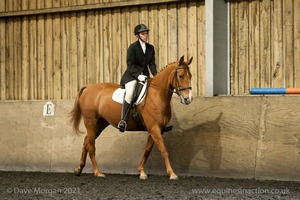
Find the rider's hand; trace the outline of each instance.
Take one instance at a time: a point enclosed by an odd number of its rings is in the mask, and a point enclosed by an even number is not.
[[[144,75],[140,75],[137,77],[139,81],[143,81],[143,83],[146,79],[148,77]]]

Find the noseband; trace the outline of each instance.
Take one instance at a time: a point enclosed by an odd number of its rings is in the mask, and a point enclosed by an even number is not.
[[[179,85],[179,83],[177,74],[177,70],[180,69],[188,69],[188,67],[186,66],[177,66],[176,65],[174,74],[173,79],[173,83],[175,79],[176,85],[175,92],[173,92],[180,96],[180,91],[189,90],[193,89],[191,88],[193,87],[189,87],[181,88]]]

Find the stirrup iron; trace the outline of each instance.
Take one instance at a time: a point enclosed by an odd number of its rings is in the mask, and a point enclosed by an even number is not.
[[[121,120],[118,124],[117,128],[121,131],[119,132],[124,132],[126,130],[127,126],[127,122],[125,120]]]

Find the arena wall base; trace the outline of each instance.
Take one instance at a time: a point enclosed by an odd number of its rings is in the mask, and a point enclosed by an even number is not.
[[[163,137],[169,153],[171,163],[176,173],[182,176],[199,176],[237,178],[251,178],[269,180],[300,181],[300,96],[290,96],[240,96],[234,97],[226,96],[205,98],[201,97],[196,98],[189,106],[181,105],[177,96],[172,99],[173,115],[170,124],[174,126],[173,131],[165,133]],[[68,114],[72,108],[74,100],[53,100],[55,107],[55,116],[43,116],[43,107],[47,101],[6,101],[0,103],[0,124],[1,128],[0,135],[0,171],[32,171],[55,172],[73,172],[79,161],[83,141],[85,134],[77,135],[73,133]],[[147,132],[126,132],[122,134],[116,129],[110,126],[100,136],[96,142],[96,155],[99,167],[105,173],[138,174],[137,167],[141,159],[148,136]],[[158,150],[154,147],[146,165],[147,174],[166,175],[164,163]],[[83,173],[93,173],[89,157]],[[85,131],[82,123],[80,128]]]

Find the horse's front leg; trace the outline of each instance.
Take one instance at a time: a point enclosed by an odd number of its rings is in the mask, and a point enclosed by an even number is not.
[[[153,147],[154,143],[153,139],[152,139],[151,135],[149,135],[147,143],[145,149],[144,154],[140,163],[138,167],[138,169],[140,173],[140,179],[147,179],[147,175],[144,170],[144,167],[147,160]]]
[[[152,138],[154,142],[157,146],[164,160],[168,175],[170,176],[170,179],[175,180],[179,179],[178,178],[178,177],[174,172],[172,168],[170,163],[169,158],[168,152],[164,144],[163,137],[162,139],[161,129],[158,127],[154,128],[153,127],[150,133]]]

